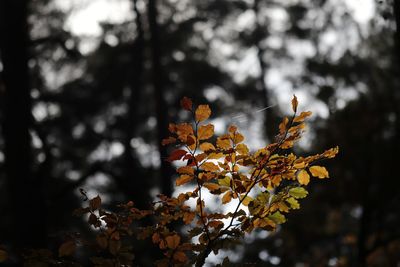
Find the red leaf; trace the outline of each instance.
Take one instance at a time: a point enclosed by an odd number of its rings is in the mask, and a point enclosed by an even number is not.
[[[187,97],[183,97],[180,102],[181,107],[185,110],[190,111],[192,110],[193,104],[191,99]]]
[[[180,160],[182,157],[186,155],[187,151],[179,149],[175,150],[174,150],[170,155],[167,160],[167,161],[171,162],[176,160]]]

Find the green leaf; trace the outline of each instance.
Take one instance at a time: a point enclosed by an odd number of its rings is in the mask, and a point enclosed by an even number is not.
[[[295,199],[304,198],[308,195],[308,191],[305,188],[301,187],[295,187],[297,188],[293,188],[289,190],[289,195],[295,198]]]
[[[277,224],[281,224],[285,222],[286,220],[285,216],[283,215],[278,211],[268,216],[268,218],[275,222]]]
[[[291,197],[287,199],[286,200],[286,201],[290,206],[292,209],[298,209],[300,208],[300,204],[299,203],[295,198]]]

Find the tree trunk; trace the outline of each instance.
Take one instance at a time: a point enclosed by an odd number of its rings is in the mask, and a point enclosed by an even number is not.
[[[3,68],[3,81],[5,89],[4,96],[4,110],[3,135],[5,142],[5,169],[9,208],[10,226],[6,233],[1,233],[3,239],[6,235],[8,240],[15,248],[44,246],[46,238],[46,230],[45,205],[42,192],[41,177],[33,177],[31,170],[31,164],[32,156],[30,135],[29,131],[31,124],[31,106],[28,61],[29,57],[28,53],[29,43],[27,19],[28,1],[18,0],[0,0],[0,45]]]
[[[264,60],[263,55],[265,54],[265,50],[262,46],[262,42],[265,37],[263,35],[262,30],[265,26],[261,24],[260,19],[259,21],[260,12],[259,8],[260,0],[254,0],[253,6],[252,8],[256,18],[255,33],[255,45],[257,49],[257,57],[260,69],[260,75],[256,85],[256,87],[262,94],[262,102],[264,107],[270,107],[273,103],[271,95],[265,83],[264,78],[267,71],[268,67]],[[267,108],[264,112],[264,120],[265,134],[271,144],[274,140],[277,133],[279,122],[273,107]]]
[[[169,197],[172,193],[171,177],[174,173],[169,163],[165,160],[168,156],[167,147],[160,145],[163,138],[167,137],[168,133],[167,126],[168,128],[168,107],[163,94],[163,84],[164,78],[161,66],[161,56],[159,34],[159,26],[157,22],[158,13],[157,12],[157,0],[148,0],[148,15],[150,34],[150,45],[152,56],[152,79],[154,88],[155,98],[158,135],[158,146],[160,154],[161,192]]]

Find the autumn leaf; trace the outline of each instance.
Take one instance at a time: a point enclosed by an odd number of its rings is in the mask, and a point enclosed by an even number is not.
[[[208,105],[199,105],[196,110],[195,113],[195,118],[197,122],[200,122],[205,120],[209,118],[211,114],[211,110]]]
[[[235,144],[242,143],[240,142],[244,141],[244,136],[241,134],[237,132],[236,132],[233,137],[233,143]]]
[[[225,149],[225,150],[231,148],[230,140],[227,138],[218,137],[217,140],[216,144],[218,148]]]
[[[6,261],[8,258],[8,253],[5,251],[1,249],[0,250],[0,263]]]
[[[167,243],[167,247],[171,249],[173,249],[177,248],[180,243],[180,238],[181,240],[180,236],[179,236],[175,234],[176,235],[169,236],[168,235],[165,239]]]
[[[220,170],[218,166],[215,164],[211,162],[206,162],[202,164],[201,167],[203,170],[213,172],[218,172]]]
[[[101,204],[101,199],[99,195],[96,196],[96,197],[90,200],[89,205],[92,210],[98,210],[96,209],[100,208]]]
[[[188,174],[193,175],[194,173],[194,169],[192,167],[188,166],[185,166],[178,168],[177,171],[179,174]]]
[[[218,189],[221,187],[217,184],[211,183],[205,183],[202,185],[208,189],[208,190],[213,191]]]
[[[207,151],[215,151],[215,146],[212,144],[207,142],[203,142],[205,143],[200,144],[200,148],[201,150],[206,152]]]
[[[309,168],[309,169],[311,173],[314,177],[317,177],[321,179],[325,178],[329,178],[329,174],[325,167],[319,166],[313,166]]]
[[[179,186],[184,184],[187,183],[193,179],[193,176],[192,175],[188,175],[184,174],[185,175],[181,175],[176,181],[176,185]]]
[[[297,178],[300,184],[303,185],[307,185],[310,181],[310,177],[306,170],[300,170],[297,176]]]
[[[181,149],[177,149],[173,151],[168,158],[167,161],[171,162],[176,160],[180,160],[185,154],[186,156],[187,151]]]
[[[62,244],[59,249],[58,253],[60,257],[69,256],[70,256],[74,253],[76,249],[76,245],[75,242],[70,240]]]
[[[249,151],[249,147],[248,149],[247,145],[243,144],[238,144],[236,148],[236,151],[241,155],[248,155]]]
[[[230,202],[232,198],[232,193],[233,192],[229,191],[227,192],[226,192],[222,198],[222,204],[225,204]]]
[[[162,145],[166,145],[171,144],[176,142],[176,138],[172,137],[169,137],[162,140]]]
[[[198,139],[201,140],[206,140],[212,137],[214,133],[214,125],[210,124],[206,125],[203,125],[199,127],[198,132]]]
[[[173,259],[179,262],[183,263],[188,261],[188,259],[185,253],[181,251],[176,251],[173,255]]]
[[[293,96],[292,103],[292,108],[295,113],[297,112],[298,102],[297,98],[294,94]]]
[[[184,220],[182,221],[186,224],[190,224],[193,220],[194,219],[196,214],[193,212],[185,212],[182,219]]]
[[[306,118],[312,115],[312,112],[310,111],[306,111],[308,112],[300,112],[302,113],[298,116],[294,118],[293,122],[303,122],[305,119]]]
[[[180,101],[180,103],[181,107],[185,110],[190,111],[192,110],[193,104],[191,99],[187,97],[183,97]]]

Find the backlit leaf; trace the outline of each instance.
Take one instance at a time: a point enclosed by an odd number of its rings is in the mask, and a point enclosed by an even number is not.
[[[199,105],[196,110],[195,113],[195,117],[196,121],[200,122],[205,120],[209,118],[211,114],[211,110],[208,105]]]
[[[97,196],[89,201],[90,208],[93,210],[95,210],[99,208],[100,208],[101,204],[101,199],[99,195],[97,195]]]
[[[192,175],[182,174],[184,175],[180,175],[180,176],[176,181],[176,185],[179,186],[184,184],[187,183],[193,179],[193,176]]]
[[[215,164],[211,162],[206,162],[202,164],[201,167],[203,170],[213,172],[218,172],[220,170],[218,166]]]
[[[218,148],[224,149],[228,149],[231,148],[230,140],[226,138],[224,138],[218,137],[216,144]]]
[[[299,198],[303,198],[307,196],[308,194],[307,190],[302,187],[296,187],[289,190],[289,195],[297,199]]]
[[[213,144],[207,142],[203,142],[205,143],[200,144],[200,148],[201,150],[206,152],[207,151],[215,151],[215,148]]]
[[[214,133],[214,125],[210,124],[206,124],[208,125],[203,125],[199,127],[198,132],[198,139],[201,140],[206,140],[212,137]]]
[[[329,174],[325,167],[319,166],[313,166],[309,168],[309,169],[311,173],[314,177],[317,177],[321,179],[325,178],[329,178]]]
[[[179,174],[188,174],[193,175],[194,173],[194,169],[192,167],[188,166],[185,166],[178,168],[177,171]]]
[[[305,185],[307,185],[309,183],[310,179],[310,177],[306,170],[300,170],[297,176],[297,178],[300,184]]]
[[[292,105],[292,109],[295,113],[297,111],[298,103],[297,97],[294,95],[293,94]]]
[[[177,149],[173,151],[168,158],[167,161],[171,162],[176,160],[180,160],[185,154],[186,156],[187,151],[181,149]]]
[[[233,192],[229,191],[227,192],[226,192],[222,198],[222,203],[225,204],[230,202],[232,198],[232,193]]]

